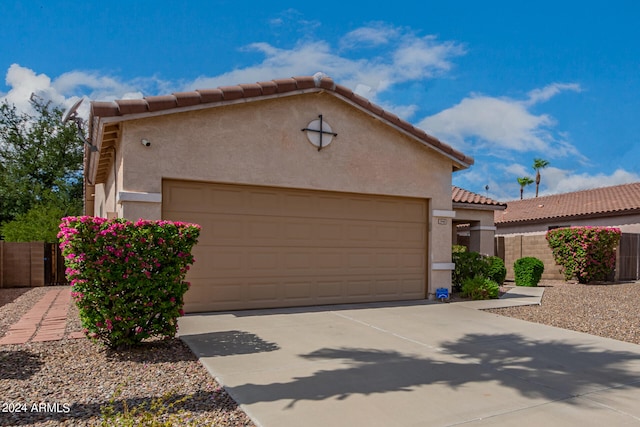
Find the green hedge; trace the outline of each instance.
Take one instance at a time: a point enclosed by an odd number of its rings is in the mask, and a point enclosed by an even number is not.
[[[501,286],[504,283],[507,273],[506,267],[504,261],[500,258],[496,256],[490,256],[485,259],[488,264],[487,277]]]
[[[474,300],[494,299],[499,297],[499,284],[488,278],[480,276],[477,276],[465,279],[462,286],[461,296],[466,297],[470,297]]]
[[[517,260],[514,264],[515,283],[517,286],[536,287],[538,284],[544,271],[544,265],[542,261],[534,257],[525,257]]]
[[[489,266],[482,255],[476,252],[452,252],[452,262],[456,265],[452,273],[452,287],[456,290],[461,290],[463,283],[466,279],[472,278],[476,276],[486,277]]]
[[[454,246],[452,254],[452,260],[455,265],[452,275],[452,286],[454,290],[460,291],[463,296],[468,296],[474,299],[480,299],[497,298],[499,295],[499,286],[504,282],[506,275],[506,269],[502,259],[494,256],[484,256],[477,252],[471,252],[461,251]]]

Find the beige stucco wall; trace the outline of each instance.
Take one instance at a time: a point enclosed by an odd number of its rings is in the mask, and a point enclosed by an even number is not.
[[[117,203],[117,193],[122,190],[123,176],[123,159],[118,146],[116,149],[116,158],[115,165],[112,165],[112,169],[105,183],[97,184],[94,189],[94,215],[101,217],[113,216],[122,217],[122,205]],[[114,175],[114,169],[116,173]]]
[[[163,178],[246,184],[424,198],[429,200],[429,209],[451,211],[451,178],[453,161],[355,107],[326,93],[312,93],[219,107],[203,110],[146,118],[124,122],[118,154],[122,162],[119,166],[118,192],[120,201],[137,194],[148,201],[124,201],[119,204],[119,215],[130,218],[161,219],[161,202],[156,199],[161,193]],[[430,236],[429,262],[446,269],[433,271],[429,279],[429,292],[434,293],[436,287],[450,287],[450,272],[445,265],[451,261],[451,220],[446,226],[433,221],[430,215]],[[320,114],[338,135],[331,144],[320,151],[308,142],[306,134],[300,131]],[[101,199],[109,206],[113,195],[96,195],[96,210]],[[151,142],[151,147],[144,147],[139,141],[144,138]],[[114,186],[107,184],[102,191],[113,191]]]
[[[548,244],[545,234],[531,234],[527,235],[517,235],[505,236],[501,244],[504,246],[504,260],[507,271],[506,280],[514,280],[514,270],[513,268],[515,261],[523,257],[535,257],[542,261],[545,267],[542,277],[543,280],[563,280],[564,277],[560,271],[560,267],[555,262],[552,251]]]

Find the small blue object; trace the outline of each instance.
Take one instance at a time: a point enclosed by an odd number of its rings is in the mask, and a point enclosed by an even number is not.
[[[449,297],[449,290],[446,288],[437,288],[436,291],[436,299],[448,299]]]

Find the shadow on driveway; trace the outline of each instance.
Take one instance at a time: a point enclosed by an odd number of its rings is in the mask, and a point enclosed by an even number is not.
[[[532,340],[517,334],[486,335],[482,334],[468,334],[458,341],[442,343],[439,351],[448,357],[425,358],[393,351],[356,348],[323,348],[298,357],[309,360],[338,360],[343,367],[332,370],[319,370],[308,376],[295,377],[293,381],[267,384],[245,384],[227,388],[231,395],[239,397],[242,404],[288,400],[287,410],[302,400],[316,401],[332,398],[342,400],[352,395],[367,395],[398,391],[407,392],[424,385],[441,385],[455,389],[470,383],[493,383],[509,388],[525,397],[555,400],[566,399],[599,390],[626,385],[635,388],[640,387],[640,362],[638,353],[619,351],[604,351],[584,345],[574,345],[556,341]]]
[[[255,334],[243,331],[234,330],[191,335],[189,337],[189,342],[197,344],[198,350],[193,350],[194,346],[192,344],[192,350],[197,357],[206,357],[225,356],[269,352],[277,350],[280,348],[277,344],[265,341]]]

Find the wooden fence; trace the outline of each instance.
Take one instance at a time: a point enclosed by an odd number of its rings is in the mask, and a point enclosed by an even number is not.
[[[66,279],[64,262],[57,244],[46,244],[42,242],[17,243],[0,241],[0,288],[25,287],[33,287],[64,284],[68,283]]]
[[[623,233],[621,237],[616,268],[618,280],[640,280],[640,234]]]

